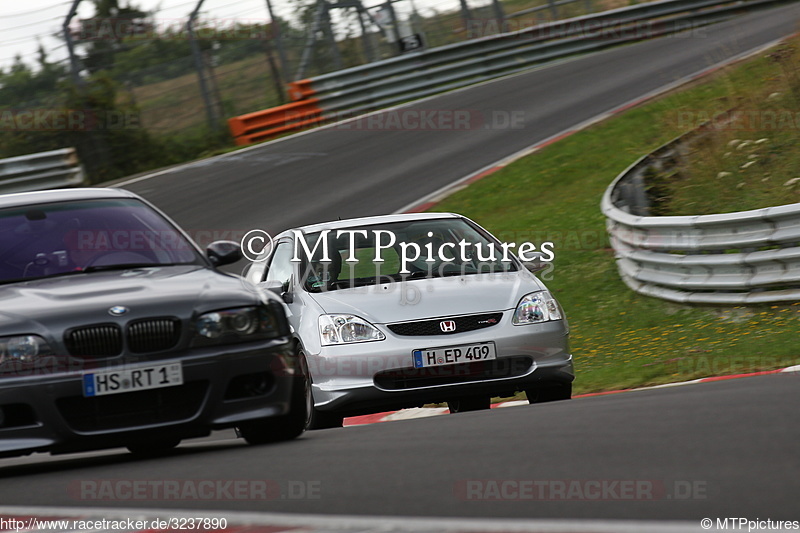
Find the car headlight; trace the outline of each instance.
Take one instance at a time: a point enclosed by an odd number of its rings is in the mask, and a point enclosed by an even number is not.
[[[0,337],[0,364],[15,362],[25,364],[29,364],[35,362],[39,356],[52,355],[52,351],[46,341],[41,337],[37,335],[20,335],[18,336]]]
[[[342,314],[330,314],[319,316],[319,327],[322,345],[333,345],[384,340],[386,336],[373,325],[367,321],[357,316]]]
[[[529,294],[523,297],[518,304],[512,319],[512,324],[517,325],[539,323],[556,320],[561,320],[563,316],[560,306],[553,296],[547,291],[541,291]]]
[[[233,343],[252,340],[276,338],[288,334],[288,328],[283,310],[279,305],[270,303],[264,306],[256,306],[222,310],[205,313],[196,318],[194,322],[194,333],[193,346],[199,346],[213,344]]]

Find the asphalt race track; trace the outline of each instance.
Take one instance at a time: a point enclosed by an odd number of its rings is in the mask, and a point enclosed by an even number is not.
[[[773,11],[758,13],[684,34],[615,49],[425,101],[408,110],[468,110],[478,125],[496,126],[454,131],[392,131],[369,129],[368,123],[361,129],[330,128],[208,161],[203,161],[124,187],[147,197],[189,230],[242,231],[259,228],[273,233],[292,226],[333,219],[391,213],[437,189],[509,155],[675,81],[705,69],[721,61],[797,31],[800,5],[796,4]],[[507,127],[508,120],[522,118],[518,128]]]
[[[80,455],[4,460],[0,493],[4,505],[38,504],[43,505],[129,508],[133,507],[365,515],[691,520],[729,516],[797,520],[800,460],[796,445],[800,438],[796,407],[800,401],[800,374],[779,374],[517,407],[306,433],[297,441],[253,448],[238,440],[224,439],[182,445],[173,456],[138,461],[122,450]],[[283,494],[267,501],[221,497],[212,501],[199,501],[181,491],[175,500],[130,499],[131,491],[118,481],[271,480]],[[525,491],[524,481],[541,485]]]
[[[250,448],[227,432],[184,444],[171,456],[139,461],[123,450],[64,456],[34,456],[0,461],[0,502],[4,505],[181,509],[365,515],[686,520],[725,517],[797,520],[800,462],[797,406],[800,402],[800,373],[771,375],[578,399],[564,402],[312,432],[294,442]],[[524,116],[524,128],[482,127],[460,131],[384,131],[330,128],[187,166],[122,185],[148,198],[192,232],[245,231],[256,227],[272,232],[295,225],[334,218],[392,212],[441,187],[513,153],[682,78],[795,31],[800,14],[800,4],[753,14],[682,37],[662,39],[615,49],[425,101],[407,109],[467,110],[489,120]],[[270,480],[273,499],[220,496],[208,502],[185,495],[175,499],[104,496],[90,488],[102,483],[119,488],[119,480],[160,482]]]

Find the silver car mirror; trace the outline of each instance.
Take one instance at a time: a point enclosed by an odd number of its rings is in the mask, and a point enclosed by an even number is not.
[[[269,291],[281,297],[285,303],[293,303],[293,296],[289,289],[291,285],[291,280],[288,282],[282,282],[279,280],[268,280],[270,281],[265,281],[258,284],[262,289]]]
[[[527,260],[522,262],[523,266],[532,273],[538,272],[544,269],[548,266],[549,262],[543,260],[543,255],[539,252],[532,252],[532,259]]]

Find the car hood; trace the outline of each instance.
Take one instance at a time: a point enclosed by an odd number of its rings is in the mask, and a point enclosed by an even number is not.
[[[36,333],[56,330],[75,325],[109,322],[127,322],[140,318],[159,316],[173,316],[186,319],[197,313],[228,307],[251,305],[260,299],[254,290],[247,290],[241,279],[197,265],[182,265],[75,274],[9,284],[0,286],[0,334]],[[109,309],[115,306],[125,306],[129,311],[122,317],[110,316]]]
[[[543,284],[527,271],[499,274],[489,274],[414,280],[402,283],[394,283],[309,294],[311,298],[319,304],[326,313],[339,313],[354,314],[377,324],[383,324],[432,318],[480,313],[514,309],[523,295],[545,288]]]

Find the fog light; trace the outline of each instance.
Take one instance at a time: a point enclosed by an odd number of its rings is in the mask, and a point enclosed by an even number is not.
[[[242,375],[236,377],[231,380],[226,390],[224,400],[234,400],[259,397],[264,396],[270,392],[274,385],[274,379],[269,373],[263,372],[262,373]]]

